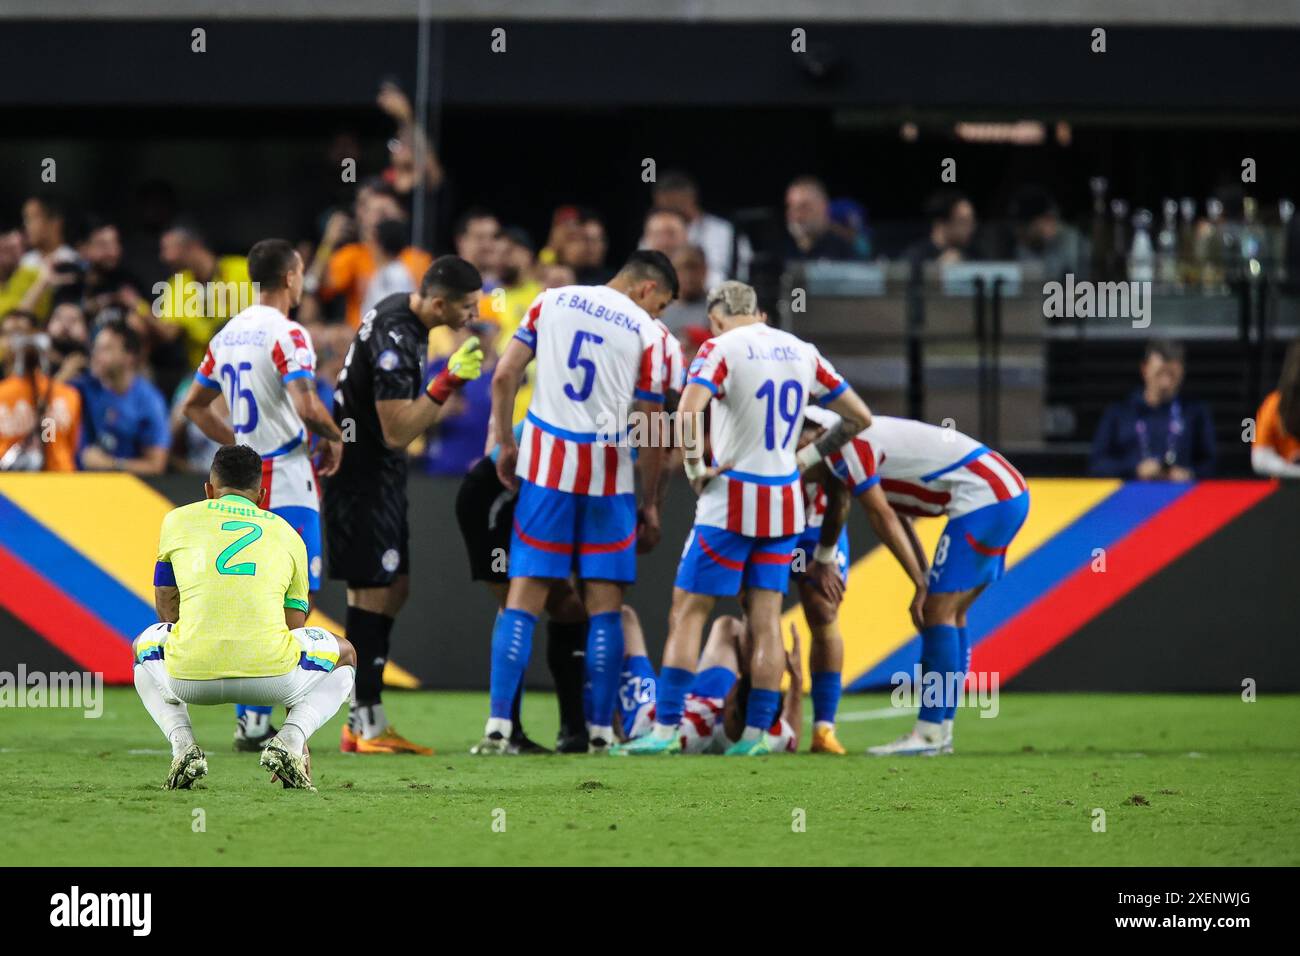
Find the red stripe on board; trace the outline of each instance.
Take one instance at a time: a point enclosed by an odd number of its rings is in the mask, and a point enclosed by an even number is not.
[[[574,493],[584,495],[588,494],[592,470],[592,445],[584,443],[578,446],[577,466],[574,485]]]
[[[603,492],[605,496],[616,495],[619,460],[617,446],[607,445],[604,451],[605,464],[604,485]]]
[[[1114,544],[1106,554],[1106,573],[1094,573],[1089,565],[1081,568],[980,642],[973,651],[972,671],[999,673],[1001,681],[1006,682],[1175,559],[1273,493],[1279,483],[1218,481],[1196,486]]]
[[[726,479],[728,484],[727,530],[738,533],[743,532],[743,499],[744,487],[742,482]]]
[[[128,684],[133,681],[131,652],[119,634],[0,545],[0,579],[6,583],[0,590],[0,603],[13,615],[87,670],[103,673],[105,683]]]
[[[756,490],[756,518],[755,537],[768,537],[770,533],[770,518],[771,504],[770,500],[771,488],[765,485],[757,485]]]
[[[528,477],[528,481],[533,484],[537,484],[537,477],[541,455],[542,437],[541,429],[533,427],[532,432],[531,450]]]
[[[968,463],[966,467],[972,472],[985,480],[992,489],[998,501],[1008,500],[1011,496],[1003,481],[987,466],[977,460]]]
[[[554,489],[560,489],[567,442],[558,438],[553,440],[550,461],[545,486]]]

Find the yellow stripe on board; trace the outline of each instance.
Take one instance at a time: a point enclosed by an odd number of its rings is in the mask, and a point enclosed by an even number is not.
[[[846,684],[860,676],[916,635],[908,611],[913,592],[912,585],[891,554],[879,544],[850,566],[848,587],[838,616],[845,646],[843,673]],[[1032,502],[1026,523],[1013,542],[1006,558],[1010,568],[1117,490],[1123,482],[1106,479],[1037,479],[1028,481]],[[796,605],[782,617],[782,633],[787,635],[791,621],[796,624],[802,637],[805,684],[811,683],[808,664],[809,632],[800,608]],[[933,553],[946,522],[942,519],[917,519],[914,524],[928,556]]]
[[[118,473],[27,474],[0,473],[1,493],[152,607],[154,599],[152,574],[157,554],[158,533],[164,516],[177,505],[133,475]],[[418,679],[390,661],[383,672],[386,685],[407,688],[419,687]],[[345,637],[342,625],[313,608],[306,623]],[[202,492],[202,482],[195,478],[195,501]]]

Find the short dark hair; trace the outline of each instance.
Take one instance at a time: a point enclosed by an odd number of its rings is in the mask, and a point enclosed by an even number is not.
[[[459,238],[467,232],[470,224],[474,221],[484,219],[496,219],[495,213],[483,207],[472,207],[467,210],[456,220],[453,231],[454,238]]]
[[[63,220],[66,216],[66,207],[61,197],[47,193],[38,193],[29,197],[27,201],[34,201],[40,205],[44,214],[50,218]]]
[[[287,274],[293,267],[296,250],[288,240],[272,238],[259,241],[250,249],[247,259],[249,279],[263,289],[273,291],[285,288]]]
[[[423,277],[420,287],[420,295],[427,297],[440,294],[449,299],[457,300],[482,287],[482,278],[477,268],[466,260],[452,253],[438,258],[431,264]]]
[[[673,298],[678,297],[679,287],[676,271],[668,257],[659,251],[642,249],[632,252],[619,272],[639,281],[652,280],[663,289],[670,292]]]
[[[403,220],[396,218],[389,218],[380,221],[376,227],[375,235],[377,243],[388,257],[397,257],[408,244],[409,232],[407,224]]]
[[[931,224],[940,221],[946,221],[950,219],[956,206],[967,200],[966,195],[958,190],[952,189],[941,189],[932,194],[926,202],[924,211],[927,222]]]
[[[1143,363],[1153,356],[1157,356],[1166,361],[1185,363],[1185,349],[1183,344],[1177,340],[1165,338],[1155,338],[1149,340],[1146,344],[1143,356]]]
[[[142,352],[142,342],[138,333],[126,323],[124,319],[117,317],[112,317],[100,323],[96,333],[110,332],[121,339],[124,349],[133,356],[139,356]]]
[[[672,192],[689,192],[694,195],[698,195],[698,186],[694,179],[686,172],[679,170],[672,170],[666,172],[658,178],[652,190],[653,193]]]
[[[214,486],[234,489],[241,491],[252,491],[260,489],[262,485],[262,458],[249,445],[224,445],[215,453],[210,470],[211,481]]]

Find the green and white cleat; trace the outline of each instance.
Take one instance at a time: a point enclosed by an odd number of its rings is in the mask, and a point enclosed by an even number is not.
[[[743,739],[735,743],[724,752],[724,756],[764,756],[772,753],[768,735],[764,733],[756,737],[748,740]]]
[[[494,732],[484,736],[479,743],[470,748],[470,754],[478,756],[507,755],[511,753],[509,739],[499,732]]]
[[[303,789],[315,791],[310,775],[309,757],[305,754],[293,754],[283,743],[278,736],[266,743],[260,759],[260,766],[269,772],[287,789]]]
[[[205,756],[197,744],[190,744],[182,754],[173,759],[163,788],[167,790],[191,789],[195,782],[207,774],[208,768]]]
[[[671,735],[666,737],[650,732],[634,739],[611,746],[608,751],[611,755],[620,756],[637,756],[671,754],[678,754],[682,751],[680,735],[675,732]]]

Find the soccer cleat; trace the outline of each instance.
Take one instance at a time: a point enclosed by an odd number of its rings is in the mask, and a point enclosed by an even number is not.
[[[309,746],[304,744],[303,756],[304,760],[304,766],[308,777],[310,778],[311,767],[310,752]],[[292,789],[291,785],[283,780],[278,775],[273,774],[271,778],[271,783],[279,783],[286,789]]]
[[[675,733],[668,737],[662,737],[651,732],[626,742],[610,746],[607,752],[616,756],[637,756],[681,753],[682,749],[680,735]]]
[[[767,733],[763,733],[756,737],[748,740],[743,739],[733,744],[724,752],[724,756],[764,756],[772,753]]]
[[[190,744],[184,752],[173,759],[163,788],[167,790],[186,789],[192,788],[195,782],[207,774],[208,768],[205,756],[197,744]]]
[[[500,755],[510,754],[510,741],[497,730],[484,736],[479,743],[470,748],[470,754],[483,756]]]
[[[825,753],[839,755],[844,755],[848,752],[837,738],[834,726],[827,725],[815,727],[811,744],[810,753]]]
[[[428,756],[434,754],[434,750],[416,744],[404,738],[390,724],[382,733],[372,738],[357,736],[356,741],[356,753],[361,754],[398,754],[407,753]]]
[[[525,735],[520,735],[509,740],[507,752],[512,755],[544,755],[553,752],[546,748]]]
[[[310,759],[308,753],[296,754],[290,751],[279,738],[275,737],[264,747],[260,761],[261,767],[271,773],[273,780],[278,780],[285,789],[304,789],[314,791],[310,775]]]
[[[279,731],[271,725],[267,731],[264,735],[254,737],[245,736],[242,726],[238,726],[235,732],[233,742],[234,751],[239,752],[256,753],[261,752],[269,741],[274,738]]]
[[[949,755],[954,753],[953,734],[950,732],[945,736],[939,749],[938,753],[942,755]]]
[[[347,753],[357,753],[357,745],[358,735],[345,723],[342,728],[340,742],[340,752]]]
[[[875,756],[932,756],[938,754],[940,745],[938,741],[929,739],[912,730],[904,734],[891,743],[871,747],[867,748],[867,754]]]
[[[584,754],[588,752],[589,739],[585,730],[580,733],[568,734],[562,733],[557,736],[555,752],[562,754]]]

